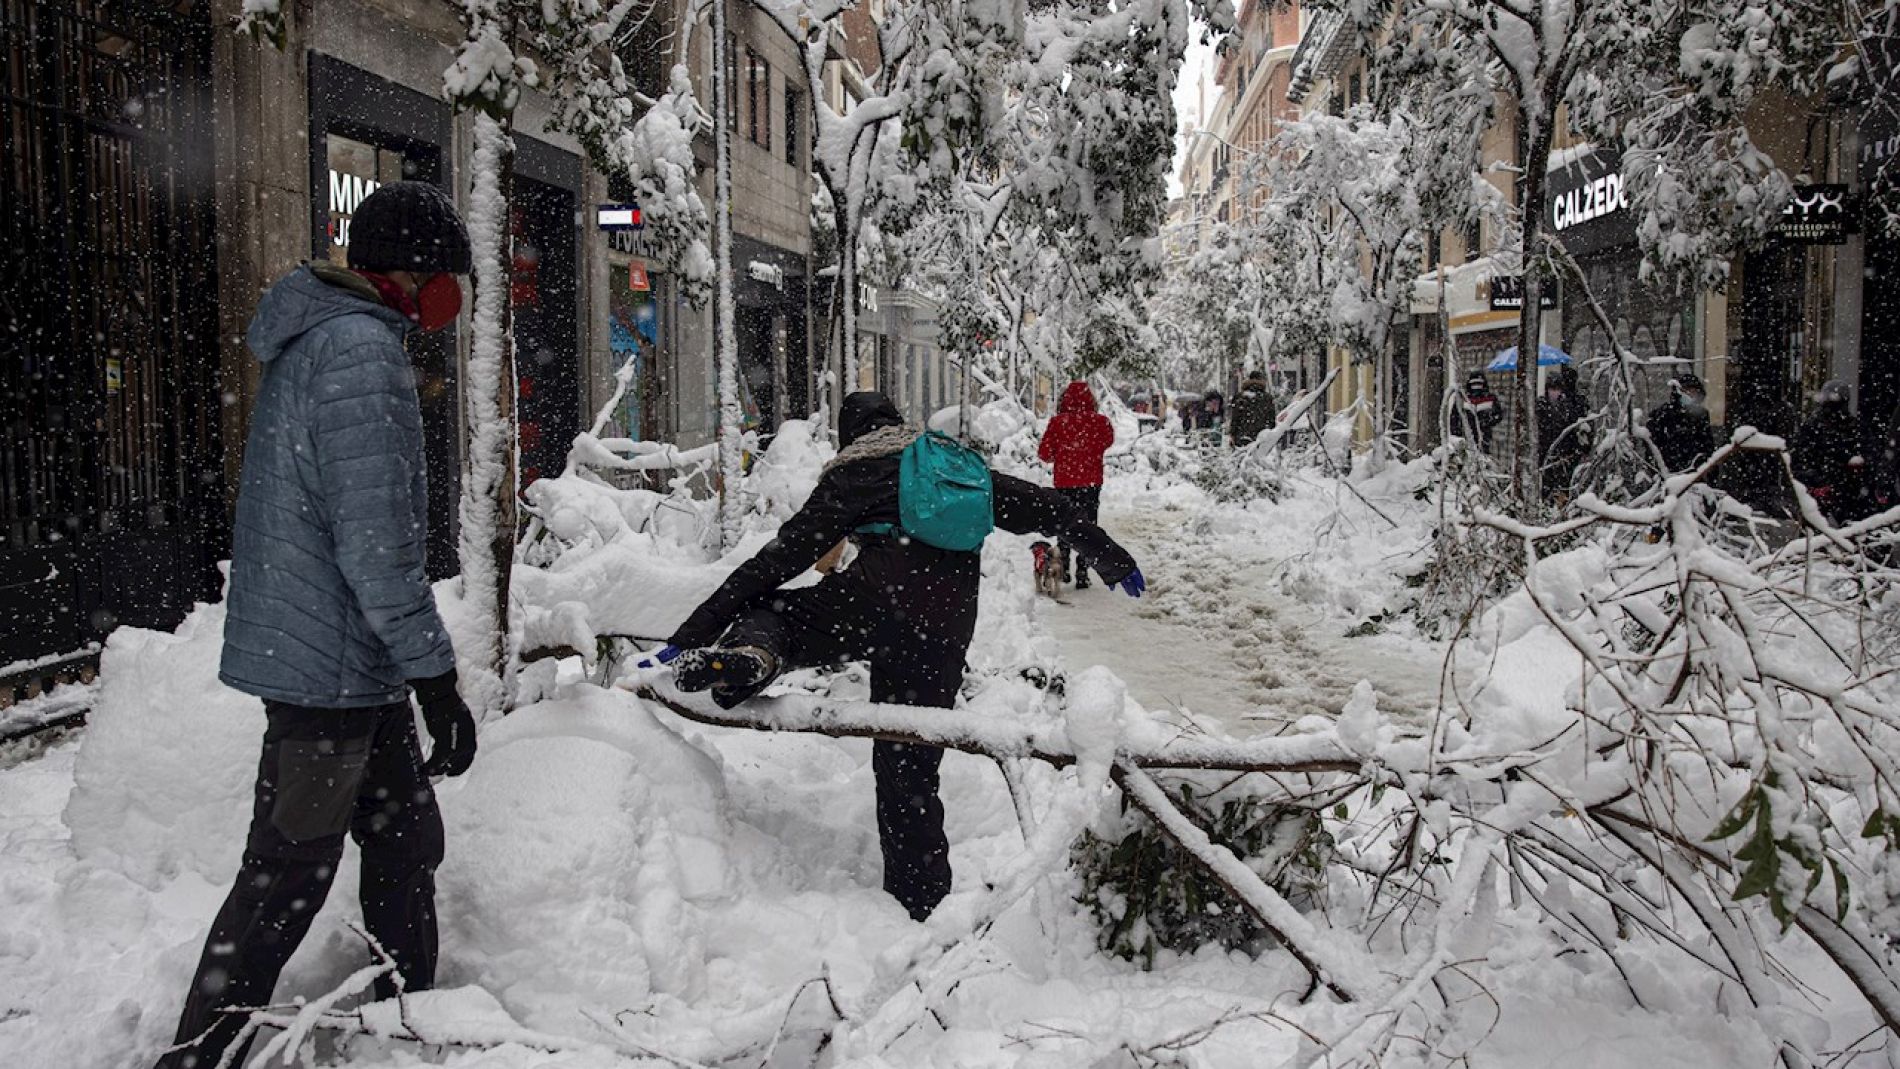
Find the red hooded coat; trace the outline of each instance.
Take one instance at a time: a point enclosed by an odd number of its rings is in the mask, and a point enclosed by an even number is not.
[[[1094,395],[1084,381],[1073,381],[1066,387],[1060,400],[1057,415],[1052,418],[1040,443],[1039,457],[1054,466],[1054,486],[1058,488],[1100,486],[1104,480],[1103,455],[1114,443],[1114,431],[1108,419],[1097,411]]]

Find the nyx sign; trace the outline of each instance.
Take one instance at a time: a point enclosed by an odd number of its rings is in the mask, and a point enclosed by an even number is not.
[[[1783,240],[1799,244],[1843,244],[1851,230],[1852,220],[1848,187],[1842,184],[1806,184],[1795,186],[1793,194],[1775,228],[1774,234]]]

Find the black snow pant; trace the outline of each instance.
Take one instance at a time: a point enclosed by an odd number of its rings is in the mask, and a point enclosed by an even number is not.
[[[1101,486],[1094,486],[1058,488],[1058,492],[1067,498],[1077,517],[1093,524],[1098,522]],[[1072,548],[1066,540],[1058,539],[1062,575],[1065,580],[1073,576],[1076,587],[1081,588],[1090,585],[1088,568],[1090,563],[1075,551],[1075,568],[1071,572],[1071,560]]]
[[[433,986],[437,954],[434,872],[444,856],[444,829],[432,789],[424,774],[411,706],[406,702],[374,708],[335,710],[266,703],[267,723],[256,782],[253,817],[240,871],[209,933],[176,1034],[175,1048],[159,1060],[160,1069],[206,1069],[217,1064],[244,1025],[245,1015],[222,1012],[226,1008],[268,1005],[281,972],[305,935],[328,893],[349,834],[362,850],[360,901],[367,930],[397,964],[404,990],[417,991]],[[387,975],[376,982],[377,998],[394,997],[397,986]],[[243,1064],[243,1050],[231,1064]]]
[[[896,613],[835,579],[811,587],[777,592],[769,605],[748,611],[728,630],[720,645],[761,647],[776,656],[780,670],[825,666],[858,659],[869,661],[872,701],[938,708],[952,708],[963,677],[967,642],[947,641],[911,626]],[[940,747],[878,741],[873,748],[879,834],[884,866],[883,886],[917,921],[926,918],[949,892],[952,880],[939,784]]]

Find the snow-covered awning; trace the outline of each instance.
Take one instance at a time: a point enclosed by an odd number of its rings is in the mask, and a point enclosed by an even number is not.
[[[1410,307],[1412,315],[1434,315],[1438,313],[1441,288],[1446,304],[1446,314],[1453,336],[1515,324],[1520,314],[1514,311],[1494,310],[1490,307],[1490,282],[1494,277],[1515,273],[1494,256],[1488,254],[1463,264],[1445,266],[1417,277],[1413,282]]]

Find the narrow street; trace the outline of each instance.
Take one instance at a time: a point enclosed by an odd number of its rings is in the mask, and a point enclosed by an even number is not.
[[[1300,546],[1269,547],[1198,529],[1196,512],[1177,509],[1142,511],[1104,509],[1103,525],[1141,561],[1151,589],[1138,604],[1099,584],[1083,591],[1065,590],[1059,603],[1042,602],[1044,621],[1063,646],[1071,672],[1095,665],[1108,666],[1127,682],[1131,695],[1148,708],[1191,713],[1239,735],[1310,714],[1337,714],[1360,679],[1371,680],[1385,710],[1396,715],[1421,714],[1435,702],[1442,668],[1437,651],[1422,642],[1387,634],[1346,637],[1352,623],[1334,607],[1311,604],[1285,589],[1285,566]]]

